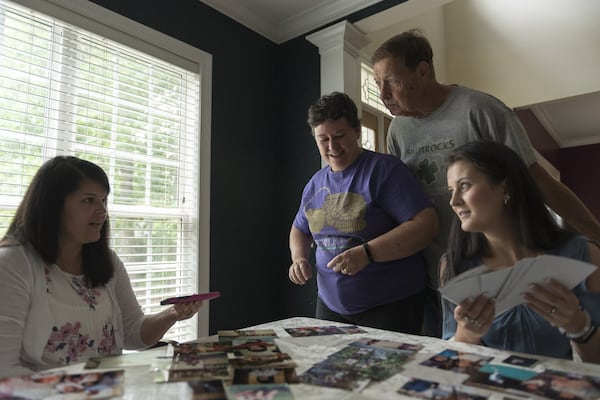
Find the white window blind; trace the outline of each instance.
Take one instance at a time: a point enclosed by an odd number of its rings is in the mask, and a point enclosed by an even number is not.
[[[79,28],[6,1],[0,0],[0,236],[4,233],[33,175],[42,163],[56,155],[74,155],[97,163],[107,172],[112,186],[108,205],[111,222],[111,245],[125,263],[138,299],[146,313],[160,312],[159,299],[194,292],[198,290],[198,232],[200,97],[200,75]],[[195,319],[179,322],[167,333],[166,338],[182,341],[197,338]]]

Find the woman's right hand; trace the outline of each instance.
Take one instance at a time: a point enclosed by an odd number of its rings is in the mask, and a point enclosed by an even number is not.
[[[494,319],[495,313],[495,299],[484,293],[482,293],[474,298],[470,297],[462,301],[454,310],[454,317],[457,323],[457,328],[455,340],[474,344],[481,344],[481,339],[489,329]]]
[[[303,285],[312,278],[312,267],[308,259],[304,258],[299,258],[292,263],[289,269],[289,279],[294,283],[299,285]]]

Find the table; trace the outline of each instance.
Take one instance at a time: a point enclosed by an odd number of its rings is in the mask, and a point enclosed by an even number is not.
[[[410,398],[396,392],[411,377],[418,377],[458,386],[467,376],[463,374],[441,370],[420,365],[419,363],[446,349],[450,349],[494,357],[493,362],[498,363],[513,353],[506,352],[484,347],[420,336],[411,335],[365,327],[366,334],[349,334],[293,338],[283,329],[295,327],[345,325],[329,321],[303,317],[294,317],[249,327],[249,329],[274,329],[278,336],[276,342],[282,352],[287,352],[297,364],[296,372],[300,375],[315,363],[323,360],[329,355],[340,350],[352,342],[364,337],[424,345],[423,349],[418,352],[413,360],[404,365],[402,372],[382,382],[374,383],[370,385],[360,393],[305,384],[290,384],[295,399],[326,400],[351,400],[368,399],[372,400],[405,399]],[[168,399],[191,399],[191,391],[186,382],[172,383],[154,383],[154,377],[159,373],[159,369],[169,364],[170,359],[166,357],[166,348],[162,347],[135,353],[103,359],[99,368],[104,369],[125,369],[125,394],[123,399],[133,400]],[[573,372],[600,377],[600,365],[535,356],[539,361],[533,368],[534,370],[553,369]],[[497,400],[517,397],[482,389],[473,390]],[[83,372],[83,363],[69,367],[68,372]],[[206,341],[217,340],[216,336],[206,337]]]

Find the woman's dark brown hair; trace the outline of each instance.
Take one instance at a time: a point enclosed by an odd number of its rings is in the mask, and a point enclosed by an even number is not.
[[[16,242],[32,246],[46,263],[51,264],[56,263],[58,253],[60,225],[65,199],[70,194],[78,189],[83,181],[87,179],[101,184],[108,194],[110,190],[108,178],[104,171],[94,163],[71,156],[57,156],[44,163],[38,170],[28,188],[2,241],[4,243]],[[82,268],[87,283],[91,288],[106,284],[113,275],[114,269],[108,243],[109,227],[108,217],[101,230],[101,237],[96,243],[83,244],[82,261]]]

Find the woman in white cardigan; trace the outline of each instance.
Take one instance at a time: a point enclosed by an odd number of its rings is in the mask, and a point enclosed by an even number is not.
[[[89,357],[119,354],[125,349],[140,349],[155,344],[176,321],[191,318],[203,303],[197,302],[177,304],[157,314],[144,315],[136,299],[123,263],[108,245],[109,220],[106,205],[110,187],[106,173],[95,164],[75,157],[60,156],[47,161],[36,173],[0,245],[0,377],[23,375],[42,370],[84,361]]]

